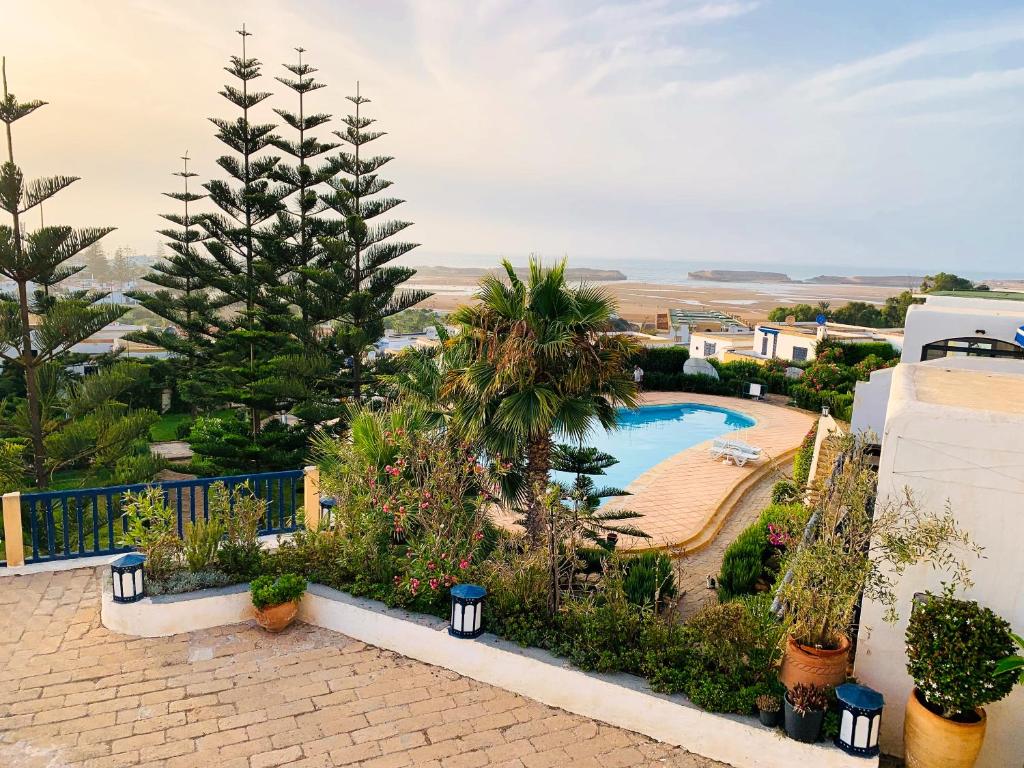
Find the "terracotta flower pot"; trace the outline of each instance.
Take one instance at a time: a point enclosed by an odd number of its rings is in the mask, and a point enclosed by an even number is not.
[[[905,763],[907,768],[973,768],[982,745],[986,728],[986,715],[983,709],[976,710],[978,721],[971,723],[961,723],[943,717],[933,712],[924,705],[915,687],[908,699],[904,722]]]
[[[298,600],[296,600],[260,609],[255,609],[255,616],[259,625],[269,632],[277,633],[286,628],[294,619],[298,610]]]
[[[849,657],[850,640],[842,635],[839,648],[830,650],[813,648],[798,644],[792,637],[787,637],[787,645],[780,670],[779,679],[789,690],[799,683],[812,684],[822,687],[833,687],[846,681]]]

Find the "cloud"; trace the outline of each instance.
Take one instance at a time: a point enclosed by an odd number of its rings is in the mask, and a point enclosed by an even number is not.
[[[1024,41],[1024,19],[1001,19],[987,25],[968,30],[937,33],[881,53],[831,67],[802,80],[794,87],[798,93],[813,100],[838,103],[839,107],[846,109],[880,104],[893,105],[889,98],[905,96],[913,100],[941,97],[943,87],[950,87],[954,96],[965,92],[1004,87],[1014,79],[1013,74],[1001,79],[998,72],[980,72],[961,77],[899,78],[900,70],[914,64],[924,65],[949,62],[965,55],[999,49]]]

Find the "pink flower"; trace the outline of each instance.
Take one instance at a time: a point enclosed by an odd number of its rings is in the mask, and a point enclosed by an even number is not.
[[[459,563],[459,568],[463,570],[467,569],[469,566],[469,561],[466,559],[462,559]]]
[[[418,579],[414,578],[412,579],[411,579],[410,583],[413,589],[415,589],[419,587],[420,582]]]
[[[427,568],[430,570],[434,570],[436,567],[434,562],[430,560],[427,564]]]
[[[433,578],[429,580],[430,589],[435,590],[438,588],[439,582],[437,578]]]
[[[479,541],[483,539],[485,535],[481,532],[477,532],[474,536],[475,540]]]

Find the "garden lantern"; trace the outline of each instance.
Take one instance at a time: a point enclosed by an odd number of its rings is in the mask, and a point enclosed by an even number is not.
[[[823,405],[821,409],[821,415],[824,417],[828,417],[830,414],[830,407],[827,405]]]
[[[482,586],[470,584],[459,584],[451,588],[451,618],[449,630],[449,634],[455,637],[472,639],[478,637],[483,633],[482,618],[482,611],[484,599],[486,595],[486,589]]]
[[[145,597],[145,583],[143,566],[146,556],[134,553],[125,555],[111,563],[112,589],[114,602],[123,603],[135,602]]]
[[[835,745],[848,754],[865,757],[873,757],[879,754],[878,744],[881,714],[884,702],[882,694],[863,685],[845,683],[837,687],[835,691],[841,710],[839,735],[835,739]]]
[[[337,503],[337,501],[334,497],[328,496],[321,496],[320,503],[321,518],[320,521],[322,526],[325,523],[330,524],[333,522],[332,517],[333,510]]]

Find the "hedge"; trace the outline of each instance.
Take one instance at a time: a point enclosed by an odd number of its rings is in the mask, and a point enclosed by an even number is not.
[[[762,511],[757,521],[741,532],[725,551],[718,582],[719,598],[722,602],[744,595],[756,593],[758,581],[773,582],[778,573],[780,559],[777,554],[778,549],[769,542],[769,526],[773,526],[778,530],[795,537],[805,524],[809,516],[809,510],[800,503],[771,504]]]

